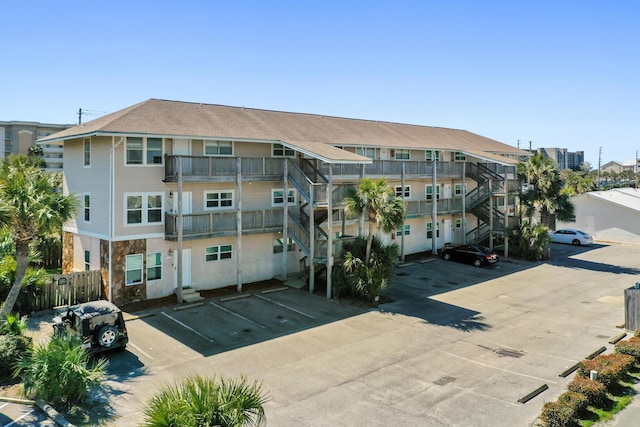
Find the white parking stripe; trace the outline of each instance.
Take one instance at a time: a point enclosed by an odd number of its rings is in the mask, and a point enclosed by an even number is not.
[[[261,328],[265,328],[265,326],[258,323],[241,315],[226,308],[212,302],[208,302],[212,305],[228,313],[238,317],[246,321],[256,325]]]
[[[199,336],[212,343],[215,343],[215,341],[209,338],[182,322],[176,319],[164,312],[160,313],[170,319]]]
[[[286,305],[273,300],[256,294],[255,296],[259,298],[263,299],[272,303],[290,310],[307,317],[312,319],[316,318],[313,316],[293,308]]]
[[[141,353],[146,357],[150,359],[154,359],[154,358],[145,352],[140,348],[134,344],[130,342],[127,344],[131,346],[134,348],[140,353]]]
[[[461,359],[474,364],[488,368],[498,370],[503,372],[521,376],[554,384],[557,384],[557,381],[555,381],[538,377],[517,372],[501,368],[483,363],[464,357],[459,355],[447,352],[444,352],[444,354]]]
[[[10,423],[5,425],[4,427],[8,427],[13,425],[20,420],[28,415],[29,415],[34,412],[34,409],[33,409],[26,413],[25,413],[16,419],[14,420]]]

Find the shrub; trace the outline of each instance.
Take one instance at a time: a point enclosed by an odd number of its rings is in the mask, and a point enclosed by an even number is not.
[[[238,380],[205,377],[198,375],[187,377],[179,384],[174,386],[166,386],[149,400],[144,410],[145,417],[141,426],[148,427],[181,426],[215,426],[226,427],[259,426],[266,422],[263,405],[268,400],[261,388],[261,384],[257,382],[251,383],[244,377]]]
[[[588,378],[591,370],[597,371],[597,381],[603,383],[607,388],[616,383],[622,378],[633,365],[635,361],[634,357],[630,355],[618,353],[611,353],[613,354],[599,355],[591,360],[584,360],[579,363],[578,374],[583,377]]]
[[[571,408],[573,416],[574,415],[585,409],[589,404],[587,396],[581,393],[569,390],[561,394],[558,398],[558,402],[564,403]]]
[[[639,328],[635,330],[634,333],[634,337],[640,337],[640,328]]]
[[[596,381],[577,375],[568,386],[568,390],[582,394],[586,396],[588,403],[597,406],[601,405],[605,401],[607,389],[603,383]]]
[[[0,335],[0,382],[5,383],[12,378],[13,374],[19,363],[22,357],[28,350],[31,345],[31,339],[20,335],[10,334]]]
[[[27,398],[40,399],[52,404],[60,403],[66,405],[71,405],[83,402],[87,396],[91,387],[98,386],[105,377],[105,370],[108,362],[104,359],[100,359],[89,367],[90,356],[81,346],[81,342],[77,336],[55,334],[47,345],[40,345],[29,351],[20,361],[16,370],[16,375],[22,374],[23,382],[23,393]]]
[[[615,349],[616,352],[633,356],[636,361],[640,362],[640,337],[634,336],[629,339],[622,341],[616,344]]]
[[[0,324],[0,334],[3,335],[11,334],[16,335],[22,335],[27,328],[27,316],[21,316],[15,313],[6,313],[4,320]]]
[[[543,407],[541,415],[541,419],[546,427],[566,427],[572,425],[573,421],[574,412],[572,408],[564,402],[558,401],[546,402]]]

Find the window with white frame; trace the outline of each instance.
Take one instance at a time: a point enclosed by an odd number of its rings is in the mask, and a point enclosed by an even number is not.
[[[91,219],[91,193],[84,193],[83,196],[83,214],[84,222],[90,223]]]
[[[91,164],[91,146],[90,139],[88,138],[84,138],[83,141],[83,147],[84,153],[83,166],[88,168]]]
[[[163,165],[163,142],[162,138],[156,138],[130,137],[126,137],[126,156],[125,163],[128,165]]]
[[[91,258],[90,251],[86,251],[85,249],[84,254],[84,270],[86,271],[90,271],[91,267]]]
[[[294,157],[295,153],[293,149],[286,147],[281,144],[277,143],[276,143],[274,144],[273,145],[273,157]]]
[[[455,184],[454,187],[454,195],[456,196],[460,196],[464,195],[464,184]]]
[[[428,161],[433,161],[435,157],[436,162],[437,161],[440,161],[440,151],[436,150],[426,150],[425,153],[425,160]]]
[[[356,154],[373,159],[375,159],[375,148],[371,147],[356,147]]]
[[[400,186],[395,186],[395,195],[396,197],[400,197],[406,199],[410,199],[411,197],[411,188],[410,186],[406,186],[404,187],[404,191],[403,193],[403,188],[400,184]]]
[[[125,225],[137,225],[158,224],[163,223],[163,193],[145,193],[139,194],[125,193],[125,204],[126,208],[125,221]]]
[[[425,194],[426,200],[433,200],[433,185],[430,184],[425,186]],[[440,197],[440,185],[436,185],[436,198],[439,199]]]
[[[404,234],[405,235],[410,235],[411,229],[410,224],[404,224],[396,229],[396,236],[400,237],[401,236]]]
[[[126,285],[131,285],[138,284],[142,283],[143,277],[143,254],[136,254],[132,255],[126,255],[126,261],[125,281]]]
[[[232,258],[232,245],[223,245],[207,247],[205,250],[205,258],[207,262],[212,261],[218,261]]]
[[[463,220],[461,218],[457,218],[456,220],[455,218],[455,228],[460,229],[458,228],[462,228]]]
[[[204,191],[204,210],[229,209],[234,209],[234,190],[222,190],[220,191]]]
[[[272,207],[284,206],[284,189],[272,189]],[[292,189],[288,189],[288,195],[287,200],[289,205],[295,205],[296,201],[296,192]]]
[[[410,160],[410,150],[406,149],[396,149],[394,155],[395,160]]]
[[[283,238],[279,238],[274,240],[273,245],[273,253],[282,253],[283,251],[284,244],[283,243]],[[296,250],[295,249],[295,243],[293,239],[289,238],[287,240],[287,250],[288,252]]]
[[[147,281],[158,280],[162,280],[162,253],[152,253],[147,255],[146,265]]]
[[[433,237],[433,223],[429,222],[426,224],[427,238],[428,239],[432,239]],[[436,222],[436,237],[439,237],[439,222]]]
[[[204,141],[204,155],[209,156],[233,156],[233,141],[217,141]]]
[[[460,152],[455,152],[454,155],[454,160],[457,161],[466,161],[466,156],[464,153]]]

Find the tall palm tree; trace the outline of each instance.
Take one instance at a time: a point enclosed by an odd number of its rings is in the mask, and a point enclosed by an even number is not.
[[[34,165],[33,161],[25,156],[11,156],[0,165],[0,226],[9,230],[14,241],[16,253],[16,269],[15,280],[4,304],[0,310],[0,318],[11,312],[20,293],[22,282],[28,266],[29,247],[42,236],[46,236],[60,231],[63,224],[75,215],[77,208],[77,201],[74,195],[63,195],[60,189],[54,185],[53,176],[43,171]]]
[[[345,209],[346,214],[350,216],[358,216],[364,214],[369,222],[369,226],[365,256],[365,263],[368,264],[371,260],[371,250],[373,237],[376,229],[387,233],[394,232],[398,226],[402,225],[404,221],[405,209],[403,200],[395,195],[394,189],[382,178],[375,180],[368,178],[363,178],[357,188],[350,191],[344,199]]]
[[[535,210],[540,211],[540,222],[550,227],[550,221],[551,214],[555,214],[557,218],[563,221],[568,221],[573,217],[574,211],[574,207],[567,194],[562,192],[564,183],[557,165],[553,160],[546,158],[540,153],[528,159],[528,161],[519,165],[519,172],[522,177],[526,177],[530,185],[529,189],[523,194],[521,200],[531,224]]]

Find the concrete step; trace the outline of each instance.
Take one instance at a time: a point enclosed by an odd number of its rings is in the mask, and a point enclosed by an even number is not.
[[[199,292],[196,291],[192,288],[183,288],[182,293],[183,301],[187,303],[190,303],[203,300],[206,299],[200,295]]]

